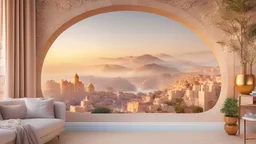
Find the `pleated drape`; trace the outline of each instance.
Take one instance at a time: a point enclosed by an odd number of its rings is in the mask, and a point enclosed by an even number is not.
[[[12,98],[36,97],[36,26],[36,19],[35,0],[4,0],[4,5],[6,9],[5,14],[6,28],[5,26],[6,34],[6,80],[7,92],[5,92],[7,97]]]
[[[4,1],[0,0],[0,99],[3,99],[4,90],[5,78],[5,57],[4,52],[3,37],[3,13],[4,11],[3,6],[3,2]]]

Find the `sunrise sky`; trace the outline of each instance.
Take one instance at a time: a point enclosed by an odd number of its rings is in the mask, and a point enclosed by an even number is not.
[[[183,25],[175,21],[165,17],[153,14],[141,12],[123,11],[121,12],[113,12],[101,14],[85,19],[72,26],[62,33],[52,45],[47,55],[45,60],[43,72],[46,72],[54,66],[64,67],[68,64],[84,65],[89,63],[91,64],[99,57],[112,57],[135,56],[146,54],[153,54],[164,53],[175,56],[183,53],[201,51],[210,51],[210,50],[201,38],[189,29]]]

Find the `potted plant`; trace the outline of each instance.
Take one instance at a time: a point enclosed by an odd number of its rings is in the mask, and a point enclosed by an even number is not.
[[[215,0],[217,1],[221,1],[220,3],[219,14],[218,12],[219,18],[217,24],[218,28],[222,30],[226,36],[226,39],[218,42],[224,49],[226,52],[230,52],[238,54],[240,58],[241,68],[242,68],[241,73],[237,75],[235,81],[236,87],[239,93],[244,94],[249,94],[254,88],[254,75],[252,75],[252,66],[256,61],[256,25],[253,20],[253,16],[251,11],[253,11],[256,6],[256,0]]]
[[[224,102],[224,104],[220,111],[225,115],[224,118],[224,120],[226,123],[224,127],[226,132],[230,135],[236,135],[236,134],[238,130],[238,126],[237,124],[239,113],[238,100],[235,98],[228,97]]]

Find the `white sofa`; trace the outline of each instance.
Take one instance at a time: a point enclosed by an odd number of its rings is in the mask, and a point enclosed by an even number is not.
[[[26,119],[22,119],[23,122],[31,125],[35,128],[38,133],[41,140],[44,143],[48,142],[54,138],[58,136],[64,131],[65,115],[66,110],[65,105],[64,103],[60,102],[54,102],[54,112],[55,118],[53,119],[42,118]],[[15,137],[15,132],[11,130],[1,129],[0,127],[0,144],[15,144],[15,140],[16,136]],[[0,105],[17,105],[17,104],[21,105],[25,105],[25,103],[24,99],[14,99],[10,100],[2,100],[0,101]]]

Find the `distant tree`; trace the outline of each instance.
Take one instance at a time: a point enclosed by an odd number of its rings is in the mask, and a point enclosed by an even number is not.
[[[176,105],[175,108],[175,112],[178,113],[185,113],[185,109],[184,106],[178,105]]]
[[[199,106],[195,106],[192,108],[192,112],[195,113],[199,113],[203,112],[203,108]]]
[[[91,113],[112,113],[112,110],[106,107],[97,107],[99,108],[95,108]]]

